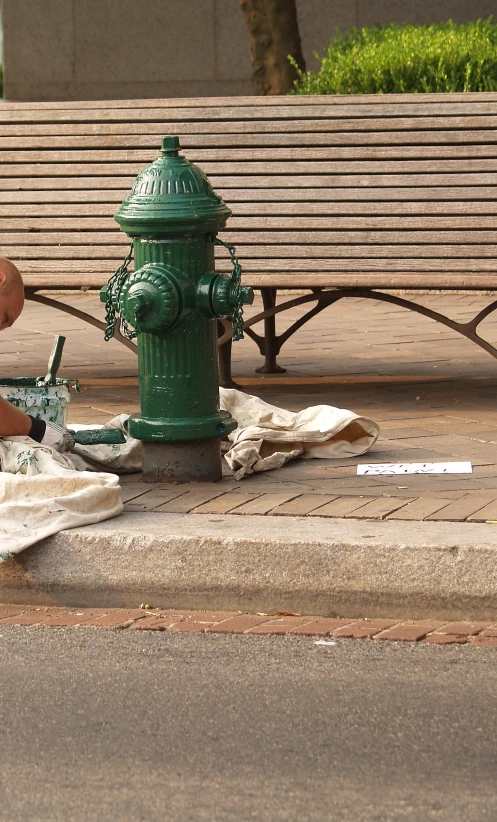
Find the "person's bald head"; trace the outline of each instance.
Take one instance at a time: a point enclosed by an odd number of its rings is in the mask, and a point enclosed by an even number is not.
[[[22,311],[24,303],[24,287],[21,275],[17,268],[11,261],[4,257],[0,257],[0,330],[10,327],[17,319]]]

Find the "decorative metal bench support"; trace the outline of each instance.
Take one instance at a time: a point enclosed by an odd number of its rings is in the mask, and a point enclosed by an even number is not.
[[[105,332],[106,324],[103,320],[99,320],[88,313],[67,304],[30,290],[26,288],[25,293],[26,299],[55,308],[73,316]],[[120,334],[119,330],[116,328],[114,335],[114,339],[121,343],[137,354],[137,348],[136,344],[128,340]]]
[[[244,332],[256,342],[262,355],[266,357],[265,365],[257,370],[263,373],[277,373],[282,370],[279,366],[272,370],[273,363],[277,365],[276,358],[283,345],[298,329],[323,310],[343,298],[352,297],[369,298],[393,304],[414,311],[438,322],[461,334],[482,348],[497,360],[497,348],[480,337],[476,330],[479,324],[497,308],[497,299],[484,308],[470,321],[463,323],[455,321],[431,309],[396,295],[370,289],[358,288],[349,288],[326,290],[315,288],[311,293],[287,301],[279,305],[275,304],[276,293],[272,299],[274,304],[255,315],[244,323]],[[316,305],[297,320],[282,334],[276,336],[274,319],[277,314],[317,300]],[[226,323],[224,333],[218,340],[220,351],[220,368],[221,386],[233,387],[229,365],[229,357],[221,354],[223,347],[228,345],[231,335],[229,324]],[[250,327],[264,320],[264,336],[258,334]]]
[[[343,298],[352,297],[369,298],[393,304],[414,311],[438,322],[461,334],[497,359],[497,348],[479,336],[477,330],[478,325],[497,308],[497,299],[485,307],[470,321],[463,323],[455,321],[431,309],[399,296],[371,289],[357,288],[349,288],[326,290],[315,288],[311,293],[288,300],[279,305],[275,304],[277,289],[260,289],[273,292],[270,296],[263,297],[264,310],[253,316],[244,323],[244,332],[255,341],[261,353],[265,358],[264,366],[256,370],[262,373],[279,373],[285,370],[277,364],[276,359],[283,345],[291,336],[311,319],[326,308]],[[231,378],[231,359],[232,329],[230,320],[218,320],[218,342],[220,374],[220,384],[224,387],[239,387]],[[106,322],[97,319],[91,315],[67,304],[26,288],[26,298],[33,301],[61,310],[104,331]],[[275,333],[275,316],[287,310],[316,301],[314,306],[279,335]],[[124,338],[116,329],[115,339],[136,353],[136,344]],[[264,336],[252,330],[252,326],[262,321],[264,322]]]

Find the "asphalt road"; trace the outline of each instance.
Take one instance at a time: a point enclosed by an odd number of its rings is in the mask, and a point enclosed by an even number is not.
[[[353,641],[317,646],[314,639],[172,634],[8,627],[0,628],[0,822],[133,822],[158,820],[170,822],[281,821],[382,822],[388,820],[471,822],[497,819],[497,654],[491,650]]]

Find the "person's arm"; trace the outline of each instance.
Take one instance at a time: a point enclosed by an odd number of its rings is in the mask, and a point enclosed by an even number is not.
[[[71,432],[63,426],[52,422],[48,422],[28,415],[0,396],[0,437],[28,436],[37,442],[61,452],[74,448],[74,440]]]
[[[40,442],[45,432],[45,424],[40,421],[33,421],[33,418],[28,415],[2,397],[0,397],[0,437],[17,436],[31,436]],[[36,427],[40,430],[35,431]]]

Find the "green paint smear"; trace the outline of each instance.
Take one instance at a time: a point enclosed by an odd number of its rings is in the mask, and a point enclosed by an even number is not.
[[[14,557],[14,553],[9,551],[7,552],[0,552],[0,561],[6,561]]]

